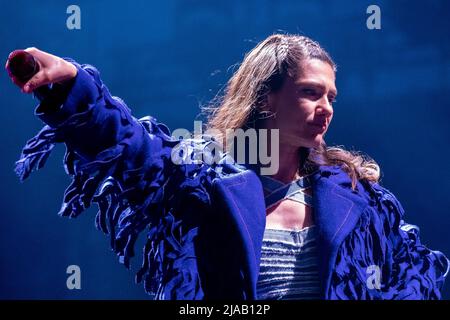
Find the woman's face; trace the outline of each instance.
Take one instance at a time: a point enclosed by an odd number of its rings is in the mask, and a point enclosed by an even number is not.
[[[328,63],[315,59],[308,59],[299,66],[296,78],[287,77],[279,90],[268,95],[268,103],[270,110],[276,113],[276,115],[265,120],[264,127],[271,129],[279,129],[280,139],[280,145],[289,145],[293,147],[304,147],[311,148],[318,147],[322,141],[325,134],[332,119],[333,113],[332,104],[337,94],[335,83],[335,73],[332,67]]]

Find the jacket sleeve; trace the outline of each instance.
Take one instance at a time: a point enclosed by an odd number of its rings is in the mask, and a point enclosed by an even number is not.
[[[147,242],[143,251],[143,264],[136,277],[137,282],[143,280],[146,291],[155,294],[155,299],[199,299],[203,297],[195,256],[194,243],[201,217],[209,208],[209,186],[217,173],[204,163],[195,162],[181,162],[176,165],[171,161],[172,152],[194,145],[171,138],[168,128],[151,117],[136,120],[121,98],[111,96],[95,68],[89,65],[80,65],[69,59],[77,67],[78,73],[72,82],[63,86],[55,85],[51,88],[51,93],[40,102],[35,112],[47,125],[34,137],[27,142],[16,165],[16,172],[22,181],[33,171],[42,167],[56,143],[63,142],[67,146],[64,161],[65,170],[73,179],[65,191],[63,203],[59,215],[75,218],[94,202],[98,204],[99,210],[96,217],[96,227],[110,236],[112,249],[118,254],[121,263],[128,267],[130,257],[134,256],[134,245],[139,234],[147,228]]]
[[[444,281],[449,271],[449,261],[443,253],[439,251],[432,250],[425,246],[420,239],[419,228],[414,225],[406,223],[404,219],[405,212],[401,204],[393,194],[385,188],[375,185],[375,189],[379,203],[384,213],[387,217],[390,229],[386,234],[388,238],[388,246],[392,249],[387,251],[388,255],[385,259],[388,263],[383,270],[383,275],[386,279],[383,290],[383,298],[390,299],[406,299],[411,300],[434,299],[440,299]]]

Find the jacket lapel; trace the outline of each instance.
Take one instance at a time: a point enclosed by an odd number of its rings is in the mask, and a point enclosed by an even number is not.
[[[232,228],[236,230],[238,235],[237,248],[233,248],[235,254],[240,255],[239,264],[243,278],[244,292],[244,299],[248,299],[253,300],[257,298],[256,285],[259,273],[259,268],[262,242],[265,226],[266,217],[262,186],[258,177],[252,170],[245,170],[240,173],[214,180],[213,190],[221,210],[225,210],[231,219]]]
[[[331,279],[332,272],[334,268],[336,256],[339,248],[341,244],[349,233],[353,230],[360,217],[361,213],[368,204],[357,192],[351,190],[351,178],[337,166],[323,166],[313,175],[313,199],[315,222],[317,224],[319,231],[318,245],[319,249],[319,260],[322,297],[326,298]]]
[[[326,298],[337,253],[340,246],[346,237],[354,228],[360,217],[362,212],[369,203],[357,192],[351,190],[351,181],[348,175],[337,166],[322,166],[312,177],[313,199],[315,222],[319,230],[318,246],[319,250],[319,274],[321,282],[322,297]],[[241,266],[244,278],[243,280],[246,299],[256,299],[256,284],[258,277],[262,242],[265,226],[266,216],[264,198],[261,183],[257,175],[251,170],[247,170],[215,180],[213,189],[219,206],[229,214],[234,228],[236,228],[239,236],[239,242],[242,255]],[[357,187],[362,187],[359,183]]]

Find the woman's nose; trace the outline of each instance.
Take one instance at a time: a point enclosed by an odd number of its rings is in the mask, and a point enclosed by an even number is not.
[[[327,97],[324,97],[318,101],[318,112],[321,114],[326,115],[328,116],[333,114],[333,108],[330,102]]]

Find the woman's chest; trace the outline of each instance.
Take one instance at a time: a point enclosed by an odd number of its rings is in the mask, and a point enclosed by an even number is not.
[[[286,199],[273,206],[266,211],[266,228],[277,229],[282,229],[299,230],[310,226],[314,224],[313,209],[309,206],[299,202],[288,199]]]

